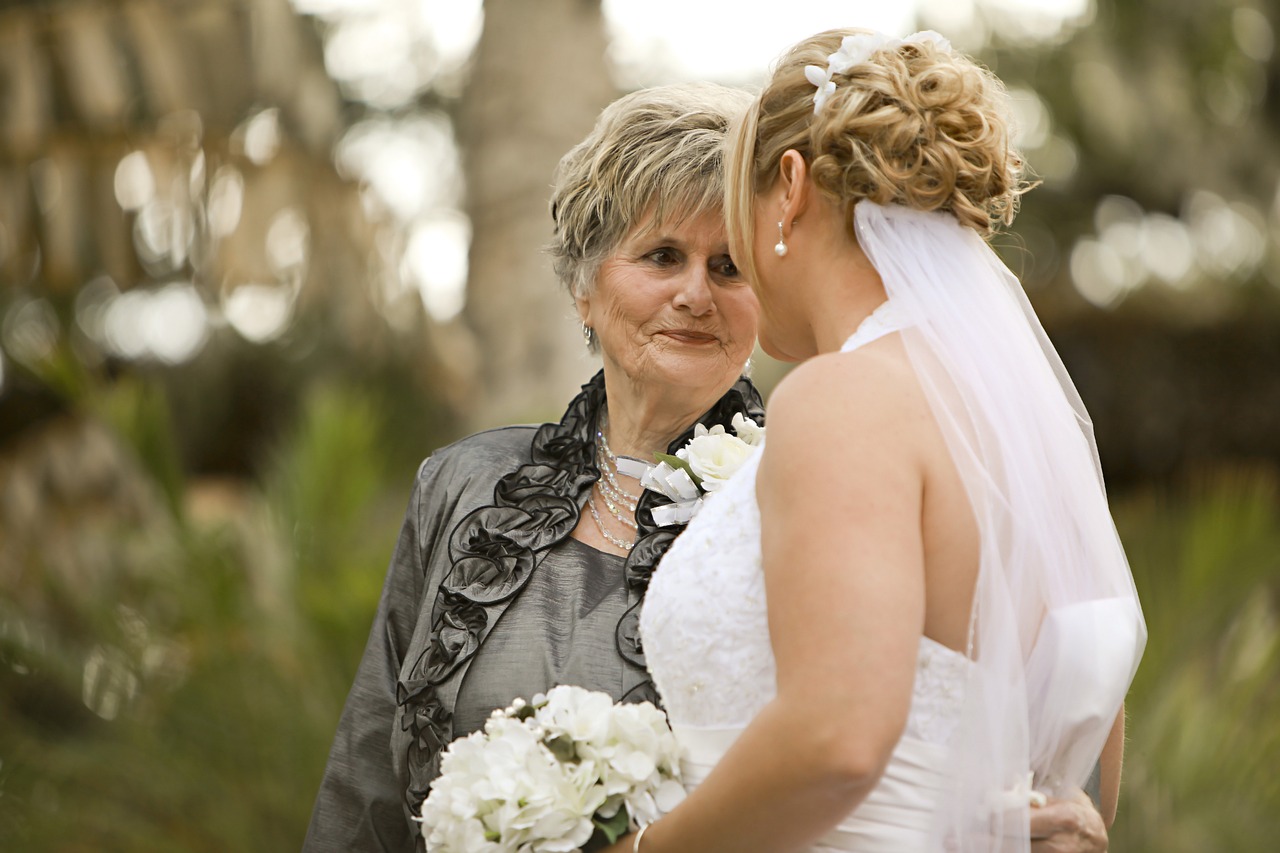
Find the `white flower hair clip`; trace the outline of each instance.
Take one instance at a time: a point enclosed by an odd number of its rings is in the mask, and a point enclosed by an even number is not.
[[[914,33],[902,39],[896,39],[879,32],[865,33],[843,37],[839,50],[829,55],[827,69],[814,65],[807,65],[804,70],[806,79],[817,88],[814,98],[814,113],[818,115],[827,99],[837,90],[833,75],[846,73],[856,66],[867,62],[875,52],[884,49],[896,49],[904,45],[930,43],[941,50],[950,50],[950,41],[931,29]]]

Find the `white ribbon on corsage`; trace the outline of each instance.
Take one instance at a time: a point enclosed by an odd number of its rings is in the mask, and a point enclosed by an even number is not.
[[[665,526],[676,524],[685,524],[694,517],[701,505],[703,493],[686,469],[674,467],[664,460],[652,466],[634,460],[635,467],[643,466],[643,470],[633,473],[624,469],[620,458],[619,469],[622,473],[637,477],[642,487],[659,493],[671,499],[673,503],[653,508],[651,514],[656,525]]]
[[[658,492],[671,499],[674,503],[653,508],[651,512],[654,522],[659,526],[668,526],[674,524],[684,524],[691,520],[701,506],[702,493],[688,472],[682,468],[675,468],[663,460],[654,466],[633,458],[619,457],[616,464],[620,473],[639,480],[643,488]]]

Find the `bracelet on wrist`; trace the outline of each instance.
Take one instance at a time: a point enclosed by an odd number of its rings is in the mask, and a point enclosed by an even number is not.
[[[647,824],[642,826],[634,836],[633,840],[632,853],[640,853],[642,839],[648,829],[653,824]]]

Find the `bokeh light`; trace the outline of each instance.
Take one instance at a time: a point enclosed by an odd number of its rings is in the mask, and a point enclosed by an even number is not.
[[[250,161],[257,165],[263,165],[269,162],[276,154],[281,143],[281,133],[279,123],[279,109],[269,108],[260,111],[247,119],[233,133],[232,142]]]
[[[310,248],[310,231],[305,216],[295,208],[285,208],[274,215],[266,233],[266,251],[268,261],[274,273],[283,278],[301,274],[301,270],[307,264]]]
[[[465,305],[465,287],[468,268],[467,256],[470,240],[470,224],[463,215],[441,215],[421,221],[413,228],[405,254],[405,274],[417,284],[424,306],[437,321],[447,321],[458,315]]]
[[[1042,148],[1050,138],[1052,126],[1048,108],[1040,97],[1032,90],[1020,87],[1010,87],[1009,92],[1010,103],[1013,113],[1015,131],[1014,144],[1019,150],[1032,151]]]
[[[1195,244],[1198,264],[1210,275],[1227,279],[1246,276],[1254,271],[1262,259],[1266,246],[1264,221],[1254,208],[1241,202],[1229,203],[1216,194],[1205,190],[1198,190],[1190,195],[1185,206],[1184,216]]]
[[[1107,243],[1093,238],[1085,238],[1078,241],[1073,248],[1070,257],[1070,269],[1075,286],[1083,297],[1097,307],[1104,308],[1112,306],[1135,285],[1123,256]]]
[[[222,314],[233,329],[250,343],[261,344],[279,337],[287,328],[293,312],[297,293],[290,286],[247,283],[237,286],[224,296],[222,303]]]
[[[215,238],[222,238],[234,233],[240,221],[244,203],[245,185],[242,173],[232,165],[220,167],[215,174],[209,191],[206,215],[210,235]]]
[[[604,0],[604,10],[613,41],[611,57],[618,80],[626,88],[685,80],[718,80],[726,82],[759,82],[769,65],[792,43],[821,30],[837,27],[862,26],[904,36],[911,31],[915,13],[912,3],[889,3],[860,0],[791,4],[782,14],[777,4],[758,0],[717,0],[692,4],[683,0]]]
[[[155,180],[145,153],[141,151],[134,151],[122,158],[115,172],[114,181],[115,196],[122,209],[129,211],[135,211],[147,204],[154,198],[156,191]]]
[[[113,301],[121,294],[115,282],[108,276],[103,275],[95,278],[85,284],[77,295],[74,306],[75,321],[81,332],[91,340],[100,345],[106,343],[106,314]]]
[[[368,187],[377,207],[385,209],[402,222],[409,222],[435,208],[456,206],[461,199],[461,175],[451,122],[444,115],[429,113],[408,120],[372,119],[357,123],[340,141],[335,154],[336,161],[342,174],[360,181]]]
[[[1232,11],[1232,32],[1237,43],[1244,54],[1255,61],[1262,63],[1270,60],[1275,46],[1275,35],[1269,19],[1257,9],[1242,5]]]
[[[150,359],[173,365],[188,361],[198,353],[208,339],[210,328],[208,312],[198,291],[190,282],[175,282],[158,288],[131,290],[109,299],[104,306],[101,325],[102,343],[114,355],[127,360]]]
[[[1214,193],[1199,189],[1189,194],[1179,217],[1159,212],[1146,212],[1134,199],[1109,194],[1099,200],[1094,213],[1095,236],[1085,237],[1076,242],[1071,255],[1071,275],[1078,292],[1097,307],[1113,307],[1129,293],[1155,281],[1181,292],[1200,285],[1217,289],[1230,282],[1246,280],[1257,272],[1267,253],[1267,228],[1264,214],[1246,202],[1228,202]]]
[[[36,367],[51,356],[60,338],[60,327],[55,310],[48,300],[43,298],[19,299],[11,304],[0,326],[0,338],[3,342],[4,348],[13,358],[29,367]]]
[[[1162,282],[1175,288],[1182,287],[1188,281],[1194,265],[1195,257],[1191,236],[1185,224],[1180,220],[1162,213],[1154,213],[1145,217],[1141,224],[1140,243],[1141,258],[1152,274]]]

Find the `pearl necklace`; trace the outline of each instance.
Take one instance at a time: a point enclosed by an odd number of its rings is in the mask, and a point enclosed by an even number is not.
[[[635,544],[635,540],[627,541],[615,536],[608,530],[596,508],[594,492],[588,496],[588,508],[593,519],[599,531],[608,542],[626,552],[630,552],[633,548]]]
[[[596,461],[602,476],[596,481],[594,489],[588,498],[588,508],[597,527],[604,538],[616,547],[628,552],[635,546],[635,536],[629,541],[616,536],[607,528],[596,506],[596,494],[603,501],[610,516],[627,529],[639,532],[634,516],[640,497],[622,488],[617,479],[617,457],[612,451],[604,434],[607,424],[606,415],[602,413],[601,422],[597,430]]]
[[[603,475],[595,484],[611,515],[620,522],[631,529],[637,529],[633,516],[638,504],[638,496],[630,493],[621,488],[616,479],[616,457],[611,459],[602,452],[597,451],[597,464]],[[623,512],[624,508],[631,516]]]

